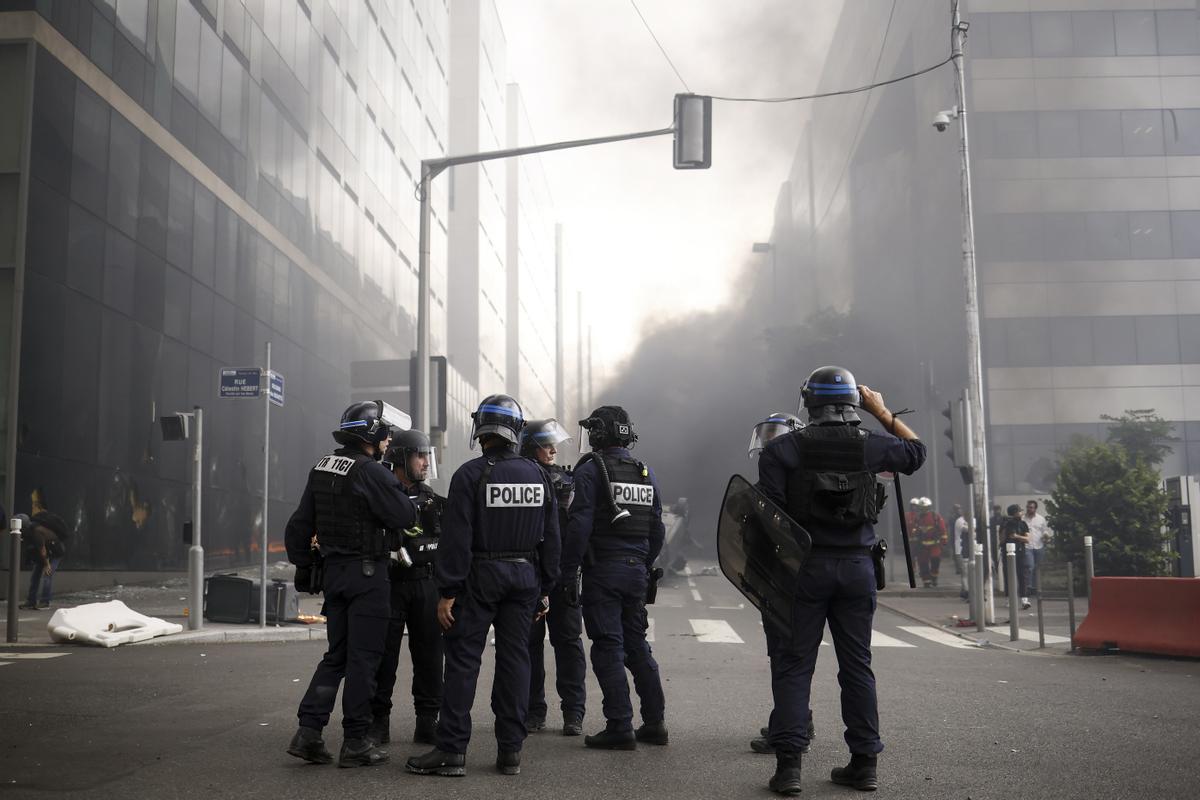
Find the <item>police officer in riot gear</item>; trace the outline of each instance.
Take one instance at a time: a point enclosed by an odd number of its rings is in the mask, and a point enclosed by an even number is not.
[[[547,628],[555,658],[556,688],[560,697],[563,717],[562,735],[581,736],[585,705],[586,660],[581,638],[583,629],[582,614],[578,603],[570,596],[578,587],[573,576],[567,576],[550,595],[548,617],[533,623],[529,639],[531,675],[529,710],[526,719],[527,730],[534,732],[545,727],[547,711],[545,692],[544,646]],[[555,463],[558,447],[572,438],[555,419],[530,420],[521,432],[521,455],[536,461],[546,473],[556,495],[560,532],[567,529],[567,513],[573,487],[573,477],[570,470]]]
[[[870,550],[876,540],[874,527],[882,500],[875,474],[884,471],[914,472],[925,460],[926,450],[915,434],[886,407],[880,394],[856,383],[853,375],[843,368],[831,366],[816,369],[803,384],[802,399],[810,421],[806,428],[774,439],[762,452],[759,462],[759,488],[812,534],[812,551],[801,572],[791,632],[766,627],[771,663],[774,704],[768,736],[776,750],[777,768],[769,787],[780,795],[800,794],[801,754],[807,744],[811,680],[824,628],[828,620],[839,665],[843,719],[852,760],[846,767],[832,770],[832,781],[868,791],[877,788],[876,757],[883,748],[879,735],[877,701],[870,646],[876,587]],[[874,416],[888,432],[879,433],[860,427],[859,407]]]
[[[646,598],[651,578],[650,570],[665,541],[660,493],[653,473],[629,453],[637,438],[627,412],[619,406],[601,406],[579,424],[586,430],[591,451],[575,469],[575,495],[570,507],[568,531],[564,538],[563,566],[564,584],[582,567],[582,602],[585,627],[591,642],[592,667],[602,690],[606,729],[584,739],[588,747],[617,750],[634,750],[638,742],[665,746],[669,738],[664,720],[665,700],[657,662],[646,639],[647,627]],[[640,701],[643,724],[635,733],[632,726],[633,713],[625,670],[631,671]]]
[[[418,509],[418,522],[401,533],[399,547],[389,564],[391,587],[391,615],[384,652],[377,677],[377,687],[372,703],[373,718],[369,733],[375,743],[384,744],[390,740],[389,720],[404,630],[408,628],[408,647],[413,667],[412,692],[416,718],[413,741],[432,745],[442,696],[442,634],[437,621],[438,594],[433,579],[433,569],[439,541],[445,499],[435,493],[425,481],[437,478],[436,452],[425,432],[409,430],[394,435],[384,458]]]
[[[384,762],[388,758],[367,735],[378,667],[382,656],[389,615],[388,553],[395,545],[389,530],[401,530],[415,524],[416,509],[393,474],[379,462],[393,428],[406,429],[411,424],[407,415],[380,401],[356,402],[345,410],[333,437],[342,446],[320,459],[311,471],[298,507],[287,523],[285,541],[289,560],[296,565],[296,587],[323,592],[329,646],[314,674],[298,710],[299,728],[286,751],[291,755],[319,765],[333,760],[322,739],[342,678],[344,740],[338,760],[339,767],[368,766]],[[314,540],[324,566],[323,584],[318,588],[311,585]]]
[[[488,396],[473,415],[472,447],[477,440],[484,454],[460,466],[451,480],[434,574],[439,592],[438,617],[445,634],[445,686],[433,751],[408,759],[407,770],[420,774],[465,776],[465,755],[471,732],[470,714],[489,626],[495,626],[496,667],[491,704],[496,717],[497,769],[504,774],[519,774],[530,683],[528,638],[531,622],[545,611],[545,603],[559,576],[560,540],[554,494],[542,469],[515,451],[524,419],[519,403],[505,395]]]

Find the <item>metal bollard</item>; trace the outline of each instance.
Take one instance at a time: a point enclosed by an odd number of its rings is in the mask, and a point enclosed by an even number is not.
[[[976,622],[977,632],[984,632],[986,628],[985,613],[985,594],[986,590],[984,572],[983,545],[977,542],[974,546],[974,560],[975,564],[974,579],[977,590],[973,599],[974,603],[973,615]]]
[[[964,576],[966,584],[968,603],[968,618],[973,619],[977,590],[974,579],[975,571],[975,564],[973,555],[964,559]]]
[[[1095,576],[1094,567],[1094,558],[1093,537],[1089,535],[1083,537],[1083,550],[1086,585],[1086,593],[1090,604],[1092,592],[1092,581]]]
[[[1018,586],[1016,571],[1016,543],[1006,543],[1006,580],[1008,592],[1010,618],[1009,622],[1010,632],[1010,641],[1017,641],[1019,637],[1019,609]]]
[[[1045,648],[1045,642],[1044,615],[1043,602],[1041,588],[1041,569],[1034,571],[1034,584],[1033,589],[1036,595],[1039,643],[1039,648]]]
[[[1073,575],[1073,565],[1069,560],[1066,566],[1067,570],[1067,593],[1069,620],[1069,625],[1071,641],[1071,649],[1074,650],[1074,638],[1076,627]]]
[[[13,516],[10,523],[9,573],[6,642],[13,643],[18,641],[19,617],[18,619],[20,584],[21,538],[22,519]]]

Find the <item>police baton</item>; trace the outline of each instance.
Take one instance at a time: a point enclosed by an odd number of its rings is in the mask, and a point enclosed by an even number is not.
[[[910,588],[916,589],[915,579],[912,562],[907,524],[904,512],[904,502],[899,473],[897,472],[892,474],[897,500],[897,507],[906,561],[907,572]]]

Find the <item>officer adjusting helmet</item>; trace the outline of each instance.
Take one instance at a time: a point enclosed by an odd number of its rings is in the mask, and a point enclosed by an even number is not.
[[[855,409],[861,404],[861,397],[853,374],[844,368],[836,366],[824,366],[813,371],[802,386],[801,394],[803,407],[808,413],[809,423],[814,425],[835,424],[857,425],[862,422]]]
[[[525,424],[523,412],[518,402],[510,396],[502,394],[495,394],[485,398],[472,416],[473,422],[470,447],[474,451],[476,442],[482,437],[490,434],[499,436],[513,444],[519,444],[519,435]]]
[[[638,439],[628,414],[621,406],[600,406],[592,411],[588,418],[580,421],[580,438],[581,452],[585,432],[587,433],[588,445],[593,451],[609,447],[619,447],[632,448]]]
[[[411,483],[436,480],[438,476],[436,448],[432,446],[428,435],[419,430],[411,429],[394,435],[384,458],[391,469],[402,468],[407,479]],[[410,465],[410,461],[413,455],[424,455],[428,457],[427,465],[422,474],[415,474]]]
[[[771,413],[767,418],[755,425],[752,434],[748,450],[748,457],[752,457],[761,452],[770,441],[782,435],[804,427],[803,421],[796,415],[784,412]]]
[[[536,451],[540,448],[556,448],[561,444],[568,441],[572,438],[567,431],[555,418],[530,420],[520,432],[520,454],[528,458],[536,458]]]
[[[394,430],[405,431],[411,428],[411,419],[409,415],[380,400],[354,402],[343,412],[338,430],[332,433],[333,439],[344,446],[350,446],[360,442],[376,446],[375,459],[379,461],[383,452],[383,443],[387,441]]]

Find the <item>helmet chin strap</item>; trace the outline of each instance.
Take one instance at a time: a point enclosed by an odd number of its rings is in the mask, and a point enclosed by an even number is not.
[[[812,408],[808,410],[810,424],[818,425],[829,424],[838,424],[857,425],[861,424],[861,419],[853,405],[845,404],[834,404]]]

